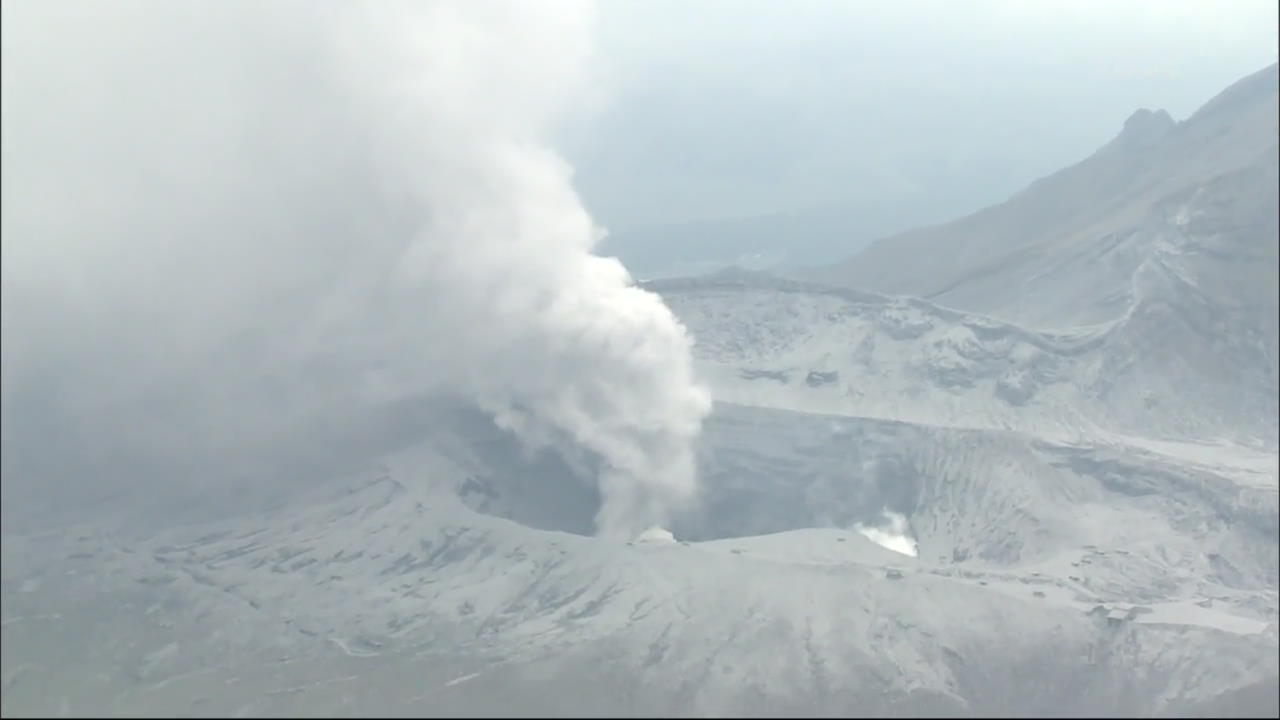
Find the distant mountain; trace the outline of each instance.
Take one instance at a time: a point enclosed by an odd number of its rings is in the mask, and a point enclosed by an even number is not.
[[[945,306],[986,313],[1032,327],[1062,327],[1102,323],[1142,312],[1176,313],[1189,322],[1236,323],[1263,333],[1274,364],[1277,293],[1277,65],[1273,65],[1233,84],[1180,124],[1163,111],[1139,110],[1130,117],[1117,137],[1082,162],[1037,181],[1007,201],[952,222],[902,233],[876,242],[848,260],[812,274],[823,281],[872,291],[919,296]]]
[[[885,197],[862,193],[833,204],[798,208],[783,212],[764,212],[733,217],[614,227],[596,250],[598,254],[617,257],[638,278],[687,277],[711,273],[730,266],[777,272],[794,272],[835,262],[885,235],[925,223],[941,221],[975,205],[972,197],[955,196],[944,202],[928,202],[924,189],[900,189]]]
[[[640,278],[676,277],[701,275],[732,266],[779,271],[823,264],[837,260],[850,251],[883,235],[919,222],[946,217],[945,211],[919,215],[917,198],[903,198],[893,204],[882,202],[861,206],[843,205],[711,220],[660,223],[612,230],[597,250],[599,254],[618,257],[634,275]]]

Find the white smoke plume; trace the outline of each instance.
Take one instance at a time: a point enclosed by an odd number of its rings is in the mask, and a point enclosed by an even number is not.
[[[881,522],[877,525],[868,525],[860,523],[855,525],[855,530],[873,542],[889,550],[913,557],[918,557],[918,542],[910,536],[907,519],[902,514],[887,510],[882,513]]]
[[[339,445],[377,408],[445,392],[464,394],[530,444],[570,444],[599,458],[602,532],[628,535],[662,521],[696,496],[693,443],[710,408],[709,394],[692,377],[689,336],[657,296],[635,287],[619,262],[591,254],[601,236],[573,189],[571,170],[545,142],[563,111],[591,98],[593,7],[587,2],[178,2],[8,3],[4,6],[3,371],[5,481],[62,482],[92,474],[96,483],[267,467],[277,450]]]

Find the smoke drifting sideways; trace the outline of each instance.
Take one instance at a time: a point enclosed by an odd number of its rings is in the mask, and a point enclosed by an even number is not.
[[[593,6],[585,2],[113,2],[5,3],[3,23],[3,386],[4,482],[8,496],[137,493],[149,483],[203,483],[240,478],[265,483],[299,457],[343,463],[378,444],[366,437],[388,410],[438,395],[464,396],[532,447],[548,446],[592,457],[602,496],[598,528],[628,538],[697,498],[693,445],[712,401],[692,373],[689,335],[657,297],[635,286],[619,262],[590,252],[602,236],[573,191],[571,170],[543,141],[567,107],[593,98]]]

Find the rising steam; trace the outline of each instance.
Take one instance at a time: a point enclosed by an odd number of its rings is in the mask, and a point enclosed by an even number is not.
[[[912,557],[918,556],[918,542],[910,536],[906,517],[896,512],[885,510],[881,517],[881,522],[877,525],[856,524],[855,529],[874,543],[892,551]]]
[[[561,113],[591,89],[592,6],[578,2],[383,2],[357,3],[64,3],[5,6],[3,283],[5,483],[15,474],[47,481],[92,470],[97,478],[183,472],[255,456],[322,443],[332,446],[375,407],[444,392],[465,394],[529,444],[572,445],[599,460],[602,532],[629,534],[657,523],[696,495],[693,443],[711,404],[692,376],[689,337],[658,297],[635,287],[619,262],[590,253],[601,235],[571,187],[571,170],[544,141]]]

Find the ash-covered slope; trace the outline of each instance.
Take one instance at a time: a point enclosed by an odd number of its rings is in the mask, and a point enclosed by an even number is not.
[[[337,482],[320,472],[283,476],[271,503],[246,494],[194,501],[180,489],[95,503],[92,521],[67,529],[24,502],[22,526],[5,522],[1,564],[3,715],[652,715],[1157,715],[1219,712],[1276,715],[1280,534],[1276,457],[1275,342],[1258,323],[1276,309],[1241,288],[1274,282],[1274,267],[1240,264],[1249,224],[1275,177],[1245,163],[1214,181],[1166,196],[1153,234],[1114,240],[1116,272],[1083,289],[1066,283],[1035,312],[1085,303],[1052,332],[956,310],[931,302],[746,275],[651,283],[695,335],[698,366],[718,401],[697,449],[703,502],[669,525],[679,542],[616,542],[588,536],[601,501],[589,461],[528,452],[476,411],[418,405],[369,430],[376,468]],[[1172,131],[1159,115],[1143,115],[1115,153],[1141,153]],[[862,534],[897,515],[916,555],[895,554]],[[1202,109],[1204,117],[1238,118],[1254,94],[1246,88]]]
[[[2,562],[4,715],[96,712],[112,715],[588,715],[778,715],[1169,714],[1207,703],[1234,703],[1257,715],[1270,711],[1257,688],[1273,687],[1277,676],[1274,494],[1252,492],[1226,474],[1170,466],[1159,458],[1115,458],[1100,450],[1041,443],[1021,436],[723,406],[712,416],[704,462],[706,515],[684,518],[673,529],[690,543],[616,543],[502,519],[530,502],[522,484],[548,479],[518,475],[505,459],[486,466],[494,436],[463,421],[342,484],[324,483],[276,508],[240,513],[194,527],[91,526],[4,538]],[[916,559],[881,549],[848,527],[885,506],[908,514],[921,551]],[[572,484],[560,488],[572,508]]]
[[[1232,85],[1183,122],[1175,122],[1163,111],[1139,110],[1128,120],[1119,136],[1084,161],[1037,181],[1006,202],[947,224],[919,229],[881,240],[844,262],[816,273],[822,281],[861,289],[920,296],[948,306],[995,315],[1026,326],[1058,328],[1101,323],[1143,311],[1176,315],[1177,322],[1234,324],[1233,333],[1263,335],[1257,342],[1270,351],[1274,366],[1277,290],[1277,66],[1273,65]]]
[[[1124,436],[1240,447],[1264,460],[1274,460],[1277,426],[1276,358],[1244,333],[1225,328],[1233,319],[1187,317],[1161,302],[1145,303],[1115,322],[1058,332],[1031,331],[990,317],[944,308],[922,300],[831,288],[746,272],[688,280],[650,282],[696,337],[695,356],[719,399],[744,404],[976,429],[1015,430],[1063,440],[1124,441]],[[1143,290],[1153,298],[1170,289],[1154,282]]]
[[[450,407],[415,423],[425,438],[352,479],[293,488],[268,508],[257,502],[196,524],[160,507],[127,517],[108,509],[84,526],[16,534],[6,525],[1,566],[3,715],[515,715],[1154,715],[1224,712],[1274,717],[1277,681],[1278,514],[1274,452],[1120,435],[1103,427],[1123,412],[1094,419],[1077,382],[1111,343],[1107,336],[1036,333],[924,303],[759,279],[723,278],[655,286],[697,335],[700,363],[722,401],[706,425],[699,456],[703,503],[670,526],[682,543],[620,543],[584,536],[599,505],[598,492],[561,459],[527,452],[480,414]],[[919,556],[893,554],[856,531],[889,511],[902,515]],[[998,397],[1009,360],[1040,382],[1020,404]]]

